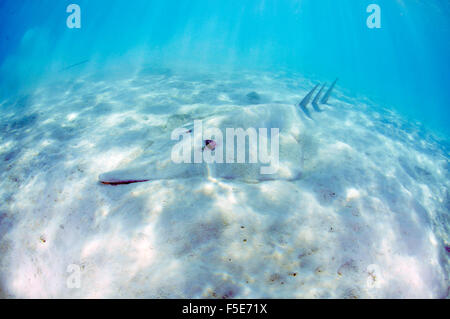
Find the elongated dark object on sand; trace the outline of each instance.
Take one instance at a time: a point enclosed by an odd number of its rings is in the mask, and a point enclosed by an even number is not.
[[[294,162],[303,157],[303,143],[295,138],[284,138],[283,134],[291,131],[291,127],[297,127],[293,121],[287,120],[277,123],[279,129],[264,133],[259,133],[258,140],[263,140],[266,146],[257,144],[250,139],[246,147],[235,149],[232,159],[227,161],[229,155],[226,146],[233,139],[224,139],[215,136],[213,141],[202,128],[190,123],[181,126],[177,134],[171,133],[170,140],[163,131],[160,135],[151,136],[155,141],[151,148],[135,154],[125,165],[120,165],[112,170],[106,170],[100,173],[96,182],[99,187],[123,187],[127,189],[134,186],[145,187],[157,187],[161,181],[178,180],[187,185],[204,180],[214,183],[221,183],[221,181],[234,181],[251,184],[277,180],[297,180],[302,176],[303,166],[302,162],[287,169],[282,169],[281,163]],[[264,112],[256,112],[249,123],[242,115],[242,109],[238,108],[226,112],[226,117],[230,122],[225,122],[218,128],[224,132],[231,122],[238,127],[249,125],[253,127],[267,127],[267,119],[277,119],[282,112],[291,111],[286,109],[284,105],[274,104],[266,108]],[[258,156],[256,162],[250,161],[251,155],[250,150],[264,151],[265,156]],[[245,154],[244,161],[239,160],[239,154]],[[147,184],[137,184],[145,181]]]
[[[137,180],[126,180],[128,179],[120,180],[110,180],[104,179],[106,180],[100,180],[101,183],[107,185],[111,185],[115,186],[118,185],[122,185],[136,183],[145,182],[149,181],[149,179]]]
[[[322,104],[327,104],[329,98],[335,85],[338,80],[338,77],[332,84],[323,97],[321,101]]]

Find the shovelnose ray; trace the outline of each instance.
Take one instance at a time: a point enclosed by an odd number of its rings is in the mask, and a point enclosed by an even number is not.
[[[288,141],[281,143],[279,152],[280,162],[276,171],[272,174],[261,174],[261,167],[268,167],[273,164],[251,163],[175,163],[170,158],[170,152],[167,160],[157,159],[151,159],[146,162],[136,164],[130,167],[116,170],[104,173],[99,176],[99,180],[102,184],[111,185],[119,185],[135,183],[158,180],[194,178],[196,177],[211,178],[215,179],[220,178],[227,180],[237,180],[249,183],[255,183],[279,179],[284,180],[293,180],[298,179],[301,175],[302,167],[298,160],[301,156],[301,149],[300,145],[295,138],[284,137],[279,139],[285,139]],[[205,148],[203,152],[211,153],[211,149]],[[284,161],[289,162],[289,164],[283,164]],[[295,168],[292,163],[296,163]],[[217,151],[218,147],[214,150]]]
[[[320,96],[325,87],[325,84],[323,84],[323,85],[319,91],[316,95],[312,102],[313,108],[316,110],[314,111],[320,112],[322,111],[319,107],[318,103],[320,98]]]
[[[322,104],[327,104],[329,98],[331,94],[334,87],[338,80],[338,78],[336,78],[336,79],[332,84],[323,97],[321,101]]]
[[[303,165],[299,159],[303,158],[303,140],[298,131],[298,123],[291,120],[294,110],[286,105],[269,105],[256,107],[243,118],[241,109],[229,110],[218,115],[202,119],[200,131],[194,123],[193,129],[181,128],[182,134],[174,134],[176,127],[167,127],[173,133],[168,136],[167,130],[151,137],[154,142],[149,150],[144,152],[138,157],[124,167],[118,167],[114,170],[101,174],[98,179],[102,184],[111,185],[119,185],[159,180],[197,178],[234,180],[249,183],[254,183],[273,180],[295,180],[301,177]],[[226,130],[233,127],[235,133],[242,127],[243,134],[234,134],[232,139],[227,138]],[[219,130],[223,133],[220,138],[213,134],[214,138],[210,135],[209,130]],[[234,151],[230,157],[228,144],[233,139],[234,143]],[[251,161],[250,150],[256,150],[256,161]],[[278,128],[279,134],[273,138],[271,128]],[[194,163],[195,154],[200,154],[201,161]],[[212,156],[215,160],[222,158],[222,163],[210,161]],[[236,163],[243,154],[244,162]],[[249,132],[254,128],[254,135],[251,139]],[[182,160],[173,160],[174,155],[179,156]],[[267,128],[266,132],[262,134],[260,128]],[[186,158],[183,154],[190,154]],[[271,173],[266,173],[269,168]]]

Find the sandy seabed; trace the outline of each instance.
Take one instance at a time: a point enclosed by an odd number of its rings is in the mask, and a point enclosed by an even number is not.
[[[447,298],[449,291],[449,191],[450,171],[448,143],[387,109],[373,105],[368,100],[343,94],[338,85],[327,105],[320,105],[321,113],[308,106],[309,115],[295,106],[316,83],[292,74],[263,72],[209,73],[185,73],[164,69],[144,68],[134,76],[107,79],[91,75],[38,88],[31,94],[0,101],[0,293],[1,297],[36,298],[318,298]],[[199,118],[208,125],[235,127],[280,127],[280,158],[283,176],[270,181],[250,181],[245,179],[226,179],[213,175],[173,176],[160,164],[158,178],[144,183],[114,186],[100,184],[97,177],[102,173],[170,155],[172,130],[190,123]],[[79,270],[79,288],[71,286],[74,270]],[[299,153],[289,153],[290,149],[301,149]]]

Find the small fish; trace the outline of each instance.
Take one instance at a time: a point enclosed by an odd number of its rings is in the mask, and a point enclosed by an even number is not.
[[[73,64],[64,68],[60,70],[60,72],[63,71],[67,70],[72,68],[86,63],[90,61],[88,60],[83,60],[83,61]]]

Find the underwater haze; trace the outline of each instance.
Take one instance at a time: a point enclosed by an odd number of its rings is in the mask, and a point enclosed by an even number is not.
[[[299,71],[314,79],[333,80],[337,75],[346,90],[370,97],[379,103],[400,111],[410,118],[448,135],[450,114],[447,106],[450,96],[448,88],[450,69],[450,19],[450,5],[449,1],[390,0],[368,1],[338,0],[258,1],[254,0],[240,1],[170,1],[136,0],[131,3],[123,0],[75,2],[82,8],[82,29],[66,28],[66,6],[72,2],[50,0],[38,1],[17,1],[2,1],[0,16],[1,30],[0,51],[2,90],[20,89],[52,75],[63,68],[87,60],[97,64],[91,68],[126,63],[122,60],[145,63],[193,65],[219,65],[226,68],[237,68]],[[381,29],[370,29],[366,26],[367,8],[373,2],[381,7]]]
[[[450,126],[450,1],[431,0],[130,0],[40,0],[3,0],[0,9],[0,298],[449,298]],[[279,130],[279,165],[275,174],[261,177],[261,165],[229,163],[176,164],[171,157],[176,142],[171,136],[178,127],[206,142],[207,137],[196,131],[194,121],[202,121],[203,127],[228,128],[275,128]],[[215,135],[217,150],[202,146],[201,154],[218,153],[222,141]]]

